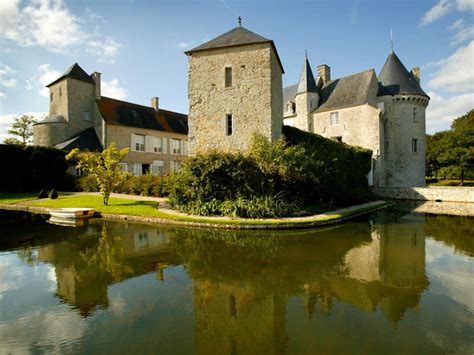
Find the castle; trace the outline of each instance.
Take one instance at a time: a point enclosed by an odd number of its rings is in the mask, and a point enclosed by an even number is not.
[[[261,133],[273,142],[280,137],[283,123],[345,143],[371,149],[373,153],[372,170],[368,177],[370,185],[382,187],[425,186],[425,111],[430,99],[420,86],[420,70],[416,67],[409,73],[392,49],[378,77],[373,69],[345,77],[332,80],[329,66],[324,64],[317,67],[317,78],[313,74],[309,61],[305,57],[299,83],[282,89],[283,68],[273,41],[256,34],[240,26],[187,52],[189,60],[189,153],[194,154],[212,148],[228,150],[239,150],[248,148],[253,133]]]
[[[119,148],[130,148],[129,152],[121,164],[123,171],[138,175],[148,173],[163,175],[180,168],[182,160],[187,156],[187,116],[176,112],[165,110],[159,107],[159,97],[153,97],[149,107],[105,97],[101,93],[101,74],[96,72],[89,76],[76,62],[63,75],[48,85],[50,102],[48,117],[33,126],[33,145],[53,146],[59,149],[70,150],[77,148],[82,150],[99,151],[113,143]]]
[[[151,108],[100,96],[100,72],[89,75],[76,64],[62,76],[48,86],[50,90],[50,116],[34,126],[34,144],[53,146],[63,149],[100,149],[115,141],[118,147],[130,147],[131,151],[124,161],[124,169],[138,175],[148,172],[163,174],[180,167],[180,163],[188,153],[192,155],[211,149],[231,151],[248,149],[253,133],[262,134],[272,142],[280,139],[283,124],[288,125],[351,145],[364,147],[373,151],[372,168],[368,178],[369,185],[379,187],[425,186],[425,111],[430,99],[420,86],[420,69],[416,68],[408,71],[392,49],[379,75],[373,69],[332,80],[330,68],[327,64],[318,65],[316,78],[306,56],[298,83],[284,88],[282,84],[283,67],[274,42],[239,26],[187,52],[189,65],[188,82],[189,116],[159,109],[157,97],[152,99]]]

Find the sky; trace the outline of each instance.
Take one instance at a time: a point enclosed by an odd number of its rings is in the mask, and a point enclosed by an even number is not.
[[[324,1],[240,0],[161,1],[120,0],[1,0],[0,5],[0,143],[4,138],[15,117],[27,113],[40,117],[48,111],[48,90],[44,86],[53,81],[76,62],[90,74],[95,71],[102,72],[102,95],[150,106],[150,97],[160,96],[160,108],[184,113],[188,112],[187,89],[187,58],[184,52],[237,26],[237,17],[241,15],[243,27],[274,41],[285,70],[283,78],[284,87],[297,82],[306,50],[314,72],[320,63],[331,66],[331,78],[337,78],[373,68],[379,73],[390,50],[392,30],[394,50],[409,70],[418,65],[421,69],[421,85],[431,98],[427,111],[427,134],[448,129],[453,119],[474,108],[474,0],[328,0]]]

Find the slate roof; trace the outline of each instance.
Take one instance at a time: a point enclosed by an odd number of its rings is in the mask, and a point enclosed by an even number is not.
[[[62,115],[52,115],[48,117],[47,117],[41,121],[34,124],[35,125],[50,123],[68,123]]]
[[[429,97],[421,88],[419,83],[411,73],[406,68],[396,54],[392,51],[388,56],[382,69],[378,77],[379,81],[379,89],[378,96],[402,94],[414,94]]]
[[[65,150],[69,151],[77,147],[79,150],[100,151],[103,149],[99,139],[95,131],[94,127],[90,127],[71,138],[55,145],[57,149]]]
[[[153,107],[144,106],[128,102],[118,100],[106,97],[102,97],[101,99],[96,101],[97,105],[102,116],[107,124],[119,125],[140,128],[151,129],[182,134],[188,134],[188,120],[187,115],[171,111],[160,109],[158,114]]]
[[[300,76],[300,77],[297,89],[297,93],[316,92],[317,92],[317,87],[313,73],[311,69],[311,67],[307,58],[305,58],[305,59]]]
[[[282,64],[275,46],[273,41],[257,34],[241,26],[239,26],[219,36],[196,47],[185,52],[188,55],[194,52],[208,50],[231,47],[247,45],[259,43],[270,43],[275,53],[283,74],[284,70]]]
[[[370,82],[375,73],[373,69],[372,69],[355,74],[340,78],[327,82],[319,91],[320,98],[319,105],[314,112],[318,113],[328,111],[349,107],[362,105],[366,103]],[[284,105],[290,100],[294,100],[297,93],[298,84],[283,88],[283,99]]]
[[[94,82],[91,76],[86,73],[76,62],[75,64],[68,68],[68,69],[64,74],[54,81],[47,85],[45,86],[48,87],[58,82],[67,77],[86,82],[93,84],[94,84]]]
[[[372,77],[375,77],[375,71],[371,69],[362,72],[327,82],[320,90],[320,98],[319,105],[315,111],[317,113],[322,112],[356,106],[362,105],[366,103],[369,88]]]

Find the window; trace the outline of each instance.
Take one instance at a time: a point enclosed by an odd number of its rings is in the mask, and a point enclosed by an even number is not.
[[[416,106],[414,109],[413,107],[413,121],[414,123],[418,123],[417,110]]]
[[[333,140],[338,142],[342,142],[342,136],[335,136],[337,137],[332,137]]]
[[[412,151],[413,153],[417,153],[418,148],[417,146],[417,142],[418,140],[414,138],[412,140]]]
[[[225,70],[225,87],[232,87],[232,67],[226,67]]]
[[[133,174],[139,176],[143,175],[142,174],[142,164],[140,163],[134,163],[133,166]]]
[[[154,137],[153,144],[153,151],[156,153],[162,153],[163,151],[163,142],[162,138],[160,138]]]
[[[60,86],[59,89],[59,97],[62,97],[62,90]]]
[[[91,121],[91,112],[87,111],[84,111],[83,114],[83,119],[86,121]]]
[[[172,154],[179,155],[181,154],[181,141],[176,139],[171,139],[171,150]]]
[[[236,317],[237,315],[236,299],[235,296],[231,295],[230,294],[229,301],[229,312],[232,317]]]
[[[229,135],[227,136],[232,135],[233,131],[233,119],[232,114],[228,114],[227,116],[226,114],[226,134]]]
[[[132,134],[131,138],[132,146],[133,147],[131,147],[133,151],[145,151],[145,137],[144,135]]]
[[[119,163],[120,168],[122,172],[127,173],[128,171],[128,164],[126,163]]]
[[[330,115],[330,123],[331,125],[335,125],[339,124],[339,113],[337,112],[331,112]]]
[[[161,176],[165,175],[164,174],[164,162],[160,160],[155,160],[150,166],[150,170],[151,174]]]
[[[50,93],[50,102],[54,101],[53,100],[53,95],[54,97],[53,93]]]
[[[170,171],[172,171],[179,170],[181,167],[181,161],[170,161]]]

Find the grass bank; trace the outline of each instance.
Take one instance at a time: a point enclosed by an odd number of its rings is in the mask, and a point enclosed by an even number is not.
[[[62,196],[55,200],[47,199],[31,201],[27,203],[22,203],[14,206],[32,212],[40,212],[47,208],[81,207],[92,208],[104,218],[129,220],[148,223],[175,224],[194,226],[225,228],[252,229],[277,229],[304,228],[330,224],[339,223],[353,217],[387,207],[389,204],[383,201],[372,202],[311,216],[287,218],[255,219],[232,218],[226,217],[205,217],[188,215],[165,209],[156,209],[156,202],[121,198],[110,198],[108,207],[103,205],[101,196],[82,195]],[[0,204],[4,203],[4,199],[0,199]]]
[[[10,193],[0,192],[0,203],[10,205],[8,204],[13,204],[26,201],[31,200],[37,199],[39,192],[30,192]]]

